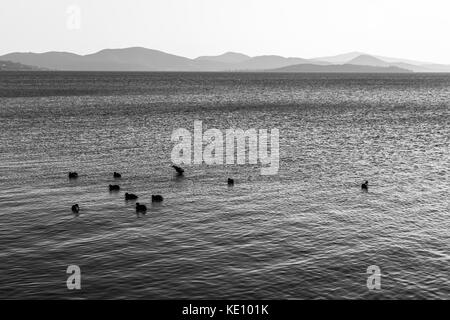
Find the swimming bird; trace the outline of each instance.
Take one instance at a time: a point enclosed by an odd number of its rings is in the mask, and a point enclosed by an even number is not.
[[[147,207],[144,205],[139,204],[141,203],[136,203],[136,212],[143,212],[145,213],[147,211]]]
[[[79,209],[80,211],[79,206],[80,205],[76,204],[71,207],[73,208],[71,208],[73,213],[79,213]]]
[[[163,197],[160,195],[152,195],[152,202],[161,202],[163,201]]]
[[[116,172],[114,172],[113,175],[114,178],[121,178],[121,174]]]
[[[368,191],[368,181],[366,181],[361,185],[361,189],[367,191]]]
[[[69,179],[74,179],[78,178],[78,173],[76,172],[69,172],[68,175]]]
[[[171,166],[176,170],[176,171],[178,175],[183,175],[184,171],[184,169],[178,166],[174,165]]]
[[[118,185],[112,185],[110,184],[109,186],[109,190],[112,191],[118,191],[120,190],[120,186]]]
[[[228,182],[227,180],[228,185],[234,185],[234,179],[228,178]]]
[[[134,200],[138,198],[139,197],[134,194],[125,193],[125,200]]]

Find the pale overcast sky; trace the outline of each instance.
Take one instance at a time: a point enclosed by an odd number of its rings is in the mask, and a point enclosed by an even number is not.
[[[133,46],[141,46],[193,58],[200,55],[214,55],[229,51],[241,52],[249,55],[272,54],[309,58],[355,51],[361,51],[374,54],[450,64],[450,0],[444,0],[38,0],[0,0],[0,54],[16,51],[26,51],[41,52],[53,50],[87,54],[106,48],[117,48]],[[76,7],[80,9],[80,19],[76,19],[77,13]]]

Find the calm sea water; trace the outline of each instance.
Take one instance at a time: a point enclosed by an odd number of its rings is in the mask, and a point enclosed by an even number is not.
[[[450,75],[352,75],[150,73],[29,73],[0,73],[0,298],[158,298],[371,299],[450,298],[450,217],[449,213]],[[194,120],[202,120],[204,128],[280,129],[280,169],[278,175],[261,177],[259,165],[187,166],[185,179],[177,179],[171,169],[172,131],[181,127],[193,131]],[[82,290],[69,291],[66,286],[67,265],[80,265]],[[366,270],[371,264],[381,268],[381,291],[368,291]],[[124,202],[123,192],[135,192],[149,208],[147,215],[136,215],[133,202]],[[162,194],[166,200],[160,205],[151,205],[151,194]],[[106,186],[113,183],[121,184],[122,191],[111,194]],[[369,179],[369,193],[360,192],[360,183]],[[68,171],[78,171],[80,178],[69,182]],[[82,207],[79,216],[70,211],[74,202]],[[123,173],[120,182],[112,179],[112,171]],[[225,183],[228,177],[234,177],[237,183],[231,188]]]

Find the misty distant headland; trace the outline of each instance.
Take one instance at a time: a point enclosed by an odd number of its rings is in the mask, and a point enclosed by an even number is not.
[[[1,61],[0,59],[0,71],[40,71],[45,70],[45,69],[34,66],[26,65],[20,63],[9,61]]]
[[[294,57],[284,57],[275,55],[249,56],[241,53],[229,52],[216,56],[203,56],[193,59],[175,55],[156,50],[139,47],[118,49],[106,49],[92,54],[82,55],[66,52],[25,53],[17,52],[0,56],[0,71],[24,71],[43,70],[66,71],[166,71],[217,72],[286,72],[308,73],[319,72],[329,73],[336,72],[343,73],[347,72],[356,73],[400,73],[423,72],[450,72],[450,65],[445,65],[395,58],[391,58],[371,55],[359,52],[353,52],[334,56],[309,59]]]

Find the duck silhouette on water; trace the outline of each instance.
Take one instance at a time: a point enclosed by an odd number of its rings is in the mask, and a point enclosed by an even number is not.
[[[78,214],[80,209],[78,204],[76,204],[71,207],[73,208],[71,208],[73,213],[77,213]]]
[[[174,165],[172,165],[172,169],[173,167],[176,171],[178,176],[182,176],[184,173],[184,169],[178,166]]]
[[[147,211],[147,207],[146,206],[139,203],[136,203],[136,212],[140,212],[145,213]]]
[[[125,193],[125,200],[133,200],[138,199],[138,196],[134,194]]]
[[[116,172],[114,172],[113,175],[113,177],[117,179],[122,177],[120,173]]]
[[[163,197],[160,195],[152,195],[152,202],[161,202],[163,201]]]
[[[76,172],[69,172],[68,175],[69,179],[74,179],[78,178],[78,173]]]
[[[229,186],[233,186],[234,184],[234,179],[228,178],[227,183]]]
[[[120,191],[120,186],[118,185],[111,185],[110,183],[109,187],[109,191]]]
[[[368,183],[370,182],[366,181],[361,185],[361,189],[364,191],[368,191]]]

